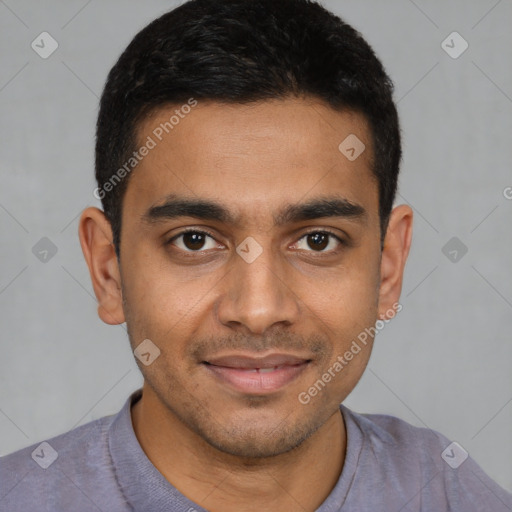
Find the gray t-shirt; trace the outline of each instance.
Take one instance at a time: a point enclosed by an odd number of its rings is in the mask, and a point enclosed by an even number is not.
[[[119,413],[90,422],[63,434],[0,458],[0,511],[75,512],[95,511],[114,512],[138,511],[151,512],[206,512],[204,508],[186,498],[154,467],[143,451],[134,433],[129,407],[142,396],[140,389],[132,393]],[[347,431],[347,452],[342,472],[336,486],[316,512],[410,512],[414,511],[433,512],[512,511],[512,496],[491,480],[463,449],[435,431],[415,427],[393,416],[355,413],[340,404]]]

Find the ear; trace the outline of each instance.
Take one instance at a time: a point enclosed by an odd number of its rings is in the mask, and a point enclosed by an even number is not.
[[[384,241],[381,258],[379,300],[378,312],[379,318],[383,319],[387,318],[386,312],[395,310],[400,298],[402,286],[404,268],[409,253],[412,237],[413,211],[408,205],[401,205],[394,208],[391,213]]]
[[[79,234],[80,242],[85,259],[88,266],[94,291],[98,302],[98,314],[102,321],[111,325],[122,324],[125,320],[122,304],[122,298],[120,270],[112,241],[113,237],[111,226],[103,211],[93,207],[89,207],[82,212],[79,224]]]

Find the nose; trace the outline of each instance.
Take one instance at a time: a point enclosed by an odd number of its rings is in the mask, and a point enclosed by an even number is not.
[[[244,256],[243,252],[237,253],[233,260],[231,271],[226,275],[224,284],[225,288],[217,303],[217,317],[221,323],[232,328],[244,328],[255,334],[261,334],[268,329],[279,327],[287,327],[297,322],[300,315],[300,300],[292,289],[291,276],[293,268],[274,254],[271,248],[258,244],[257,250],[262,252],[253,260]],[[251,245],[250,250],[254,251],[255,247]]]

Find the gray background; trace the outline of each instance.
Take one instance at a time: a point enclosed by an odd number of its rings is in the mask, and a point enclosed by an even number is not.
[[[510,0],[466,1],[355,0],[322,2],[361,31],[377,51],[394,81],[404,137],[404,155],[398,203],[409,203],[416,213],[413,245],[406,271],[402,298],[403,310],[380,334],[366,374],[345,404],[357,411],[393,414],[419,426],[428,426],[459,442],[501,486],[512,491],[512,267],[511,201],[503,193],[511,186],[512,84],[512,5]],[[0,229],[2,236],[0,252],[0,455],[48,438],[99,417],[117,412],[130,392],[143,383],[130,349],[125,326],[105,326],[97,316],[95,299],[77,236],[78,215],[87,205],[100,205],[93,195],[93,138],[98,98],[111,65],[138,30],[177,2],[100,0],[45,1],[7,0],[0,2],[0,151]],[[31,43],[42,31],[49,31],[60,47],[46,60],[31,49]],[[470,46],[457,60],[450,57],[440,45],[452,31],[458,31]],[[469,251],[454,263],[441,250],[454,235]],[[57,247],[57,254],[41,262],[31,250],[45,236]]]

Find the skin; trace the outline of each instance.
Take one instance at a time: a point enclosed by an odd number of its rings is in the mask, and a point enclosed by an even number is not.
[[[327,497],[340,477],[346,450],[345,424],[338,408],[360,379],[370,357],[372,340],[305,406],[298,401],[298,394],[307,390],[346,352],[359,333],[390,313],[399,301],[404,269],[412,237],[412,210],[404,204],[393,208],[381,252],[377,184],[370,170],[373,153],[368,123],[355,112],[337,112],[317,99],[290,98],[242,106],[202,101],[142,160],[131,174],[123,204],[120,265],[115,255],[110,225],[101,210],[91,207],[83,211],[78,232],[98,303],[98,315],[108,325],[126,322],[133,350],[148,337],[162,352],[148,367],[136,360],[144,377],[143,396],[132,408],[133,429],[145,453],[165,478],[189,498],[212,512],[271,510],[314,511]],[[201,362],[207,358],[240,350],[264,354],[274,351],[298,354],[313,360],[296,379],[274,393],[256,396],[238,392],[213,377]],[[236,214],[236,224],[186,217],[144,222],[143,215],[150,207],[162,204],[170,193],[190,198],[215,200]],[[344,198],[363,207],[366,214],[360,217],[325,217],[275,225],[273,217],[284,205],[333,196]],[[175,105],[158,109],[139,126],[140,143],[174,113]],[[350,134],[355,134],[367,147],[355,161],[349,161],[337,147]],[[165,244],[185,228],[207,229],[214,237],[205,236],[202,252],[183,236]],[[262,254],[249,264],[235,250],[250,235],[262,247]],[[319,248],[305,235],[327,229],[346,242],[341,244],[331,237]]]

